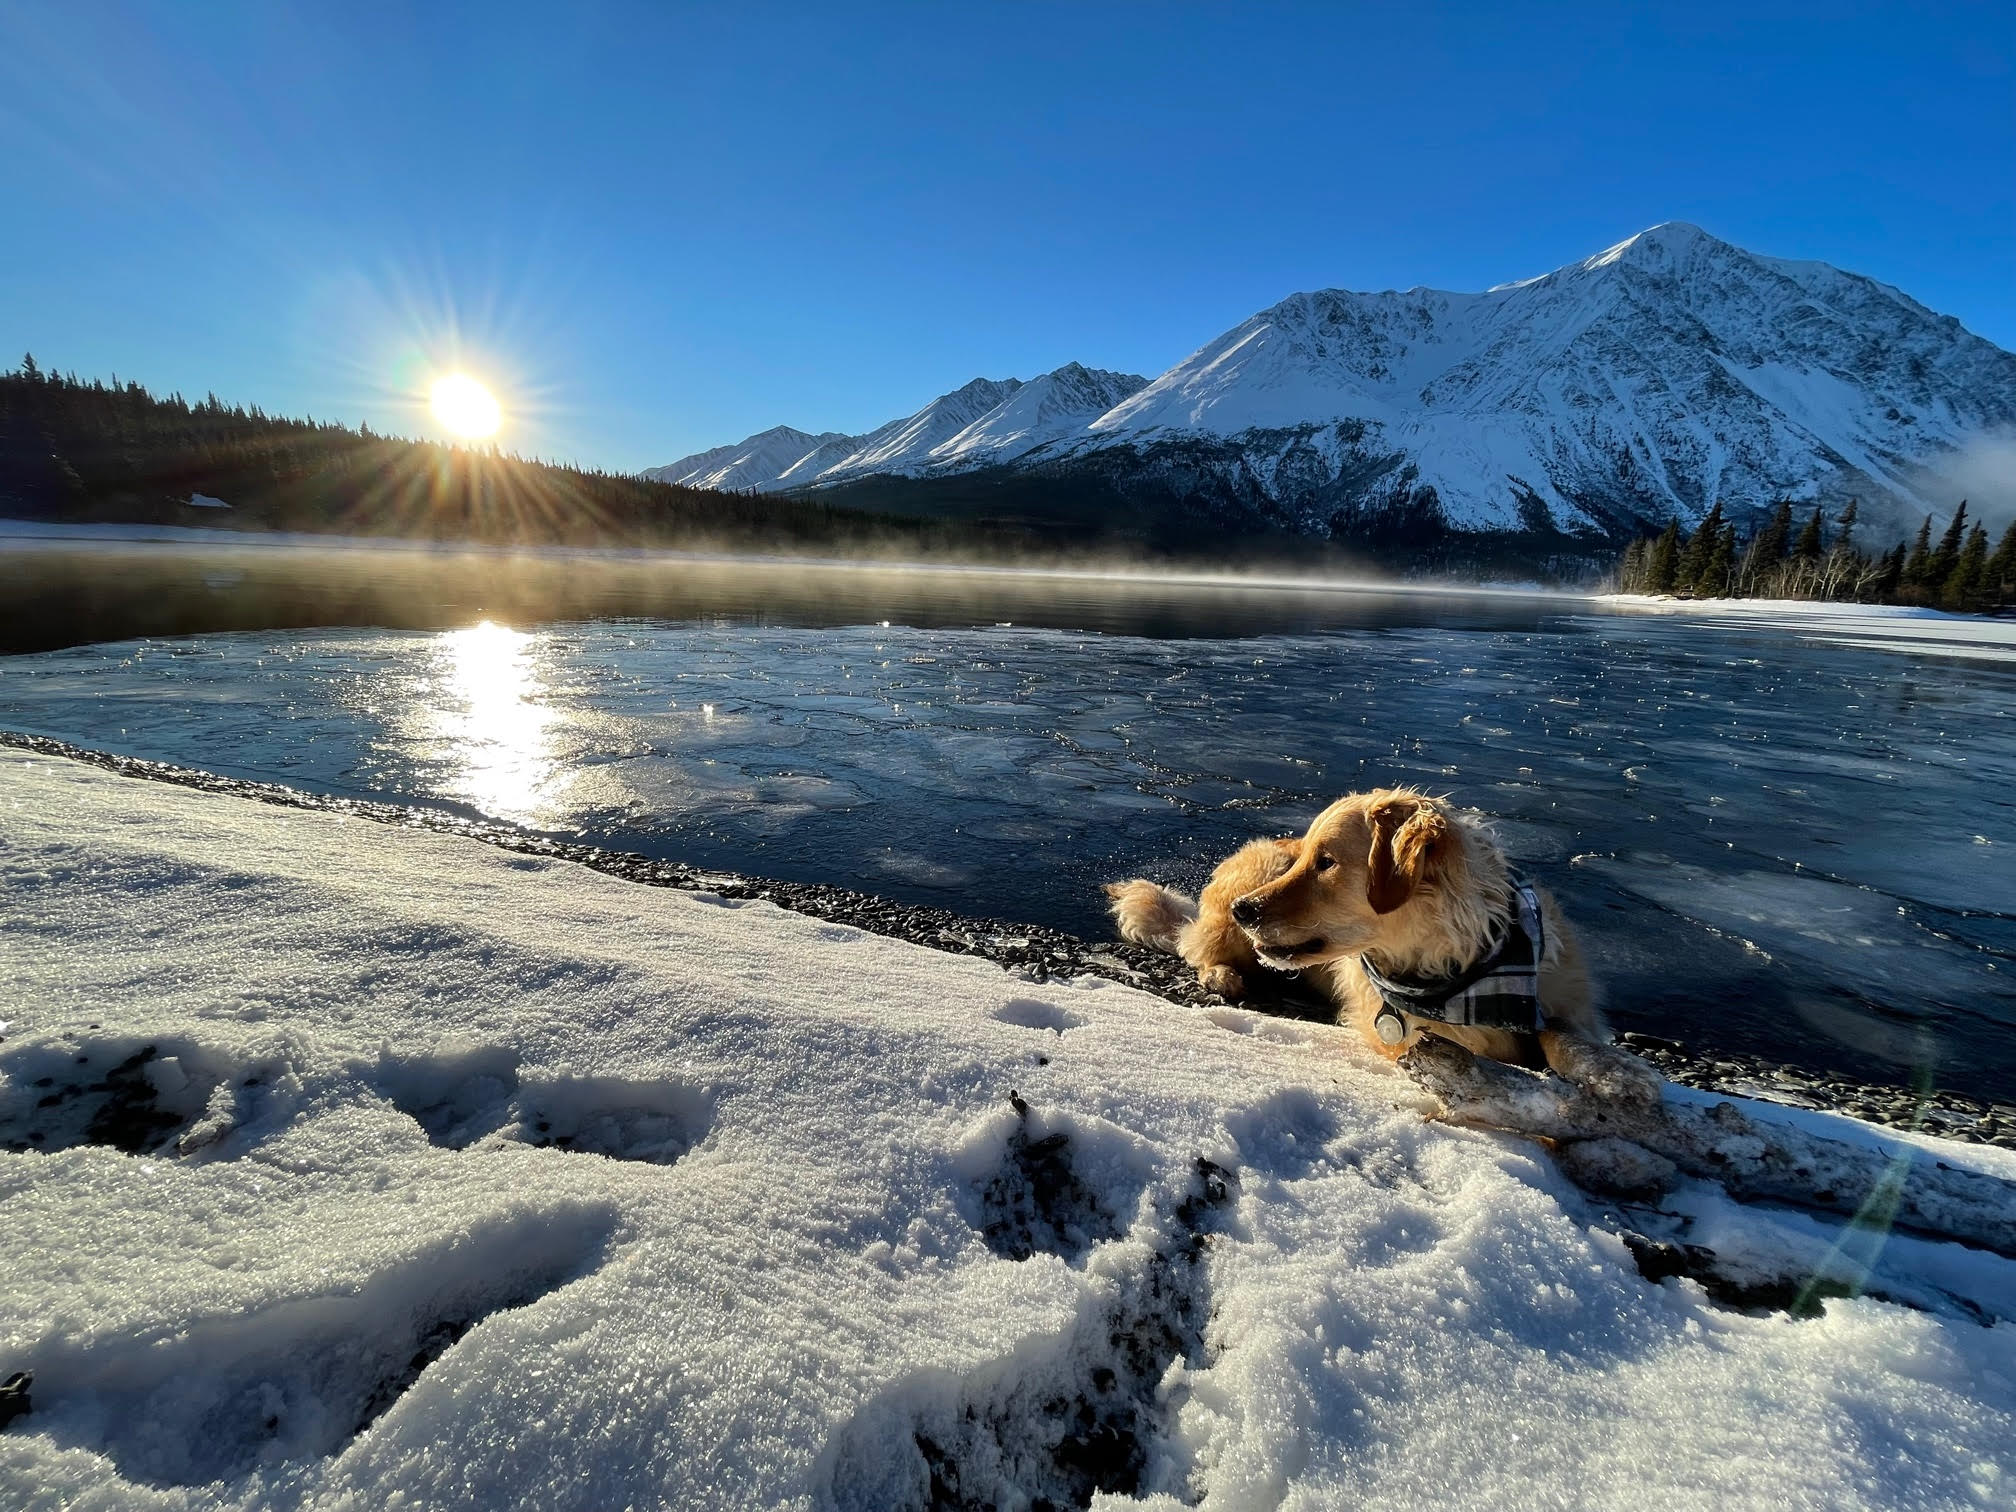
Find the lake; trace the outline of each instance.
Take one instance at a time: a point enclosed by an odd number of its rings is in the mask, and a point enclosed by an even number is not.
[[[1371,785],[1418,783],[1490,814],[1514,858],[1558,894],[1589,944],[1618,1025],[1891,1081],[1918,1077],[1987,1097],[2016,1090],[2016,661],[1975,658],[1945,622],[1912,622],[1874,646],[1864,631],[1809,635],[1767,616],[1718,624],[1629,614],[1573,598],[624,557],[12,541],[0,551],[0,726],[317,791],[449,807],[645,854],[794,880],[831,882],[984,915],[1108,934],[1098,883],[1139,873],[1190,886],[1247,837],[1297,831],[1330,796]]]

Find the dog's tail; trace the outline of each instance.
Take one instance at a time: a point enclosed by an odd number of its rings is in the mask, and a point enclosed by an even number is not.
[[[1145,879],[1136,878],[1130,881],[1106,884],[1104,889],[1111,901],[1110,907],[1122,938],[1177,955],[1179,933],[1197,918],[1197,903],[1190,897]]]

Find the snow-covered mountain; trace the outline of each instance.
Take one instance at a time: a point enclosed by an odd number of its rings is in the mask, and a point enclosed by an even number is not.
[[[862,436],[831,432],[813,435],[780,425],[737,444],[695,454],[644,474],[648,477],[685,486],[769,491],[829,485],[879,475],[907,476],[964,470],[1008,461],[1038,447],[1083,436],[1090,422],[1147,385],[1146,377],[1088,369],[1074,362],[1031,381],[980,378]]]
[[[948,469],[1006,463],[1037,449],[1082,435],[1093,421],[1148,385],[1141,376],[1088,369],[1074,362],[1016,388],[1010,396],[930,451],[927,466]]]
[[[1535,499],[1562,525],[1627,517],[1696,519],[1718,497],[1755,505],[1783,496],[1888,495],[1906,504],[1951,508],[1951,499],[1925,497],[1941,460],[2016,419],[2016,358],[1884,284],[1821,264],[1755,256],[1683,223],[1670,223],[1553,273],[1476,294],[1318,292],[1293,296],[1213,341],[1093,424],[1081,447],[1134,446],[1190,437],[1230,443],[1235,462],[1278,502],[1322,501],[1355,473],[1375,468],[1390,491],[1433,489],[1443,515],[1455,526],[1502,527],[1533,521]]]
[[[736,445],[717,447],[646,472],[644,476],[675,485],[731,491],[763,487],[812,450],[841,441],[856,442],[860,439],[833,432],[814,435],[786,426],[777,426],[752,436]]]
[[[1886,285],[1827,265],[1757,256],[1678,221],[1650,229],[1579,263],[1480,293],[1319,291],[1294,295],[1205,345],[1151,383],[1069,366],[1026,385],[971,385],[846,450],[838,442],[758,487],[820,487],[887,474],[917,478],[997,466],[1043,490],[1074,480],[1123,497],[1327,537],[1381,528],[1617,530],[1674,517],[1693,522],[1719,497],[1741,512],[1783,497],[1831,501],[1860,496],[1867,517],[1948,511],[1970,450],[2016,431],[2016,357]]]

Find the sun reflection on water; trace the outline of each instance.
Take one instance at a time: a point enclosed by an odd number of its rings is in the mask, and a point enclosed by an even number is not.
[[[440,696],[434,711],[444,764],[449,768],[448,792],[488,814],[525,823],[549,814],[562,780],[553,740],[562,716],[545,701],[551,692],[539,660],[537,636],[485,621],[440,637],[436,654]]]

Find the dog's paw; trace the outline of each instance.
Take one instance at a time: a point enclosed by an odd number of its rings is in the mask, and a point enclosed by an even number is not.
[[[1238,1001],[1245,995],[1246,985],[1240,972],[1227,965],[1220,964],[1199,970],[1199,981],[1204,988],[1230,1001]]]

